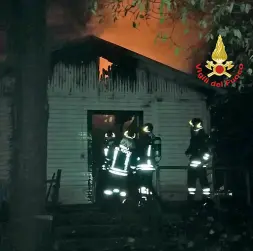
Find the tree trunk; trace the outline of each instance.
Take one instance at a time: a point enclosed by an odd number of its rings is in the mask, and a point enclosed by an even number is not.
[[[15,0],[14,13],[16,9],[14,16],[16,29],[13,38],[17,43],[15,47],[16,65],[16,82],[14,100],[14,151],[13,166],[11,176],[10,221],[10,232],[12,239],[12,243],[17,251],[37,251],[39,246],[39,240],[41,236],[41,224],[35,216],[44,214],[45,207],[46,185],[47,139],[48,106],[47,99],[47,86],[48,60],[46,32],[46,0]]]

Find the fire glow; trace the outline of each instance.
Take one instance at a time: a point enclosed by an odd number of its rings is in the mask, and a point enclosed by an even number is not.
[[[109,79],[109,75],[108,73],[109,69],[112,65],[112,63],[102,57],[100,57],[99,60],[99,76],[100,80],[103,78],[107,79],[108,77]]]
[[[204,41],[200,39],[200,31],[195,21],[189,18],[184,24],[180,18],[175,20],[168,15],[164,23],[161,22],[159,12],[160,0],[158,0],[153,3],[153,9],[158,11],[157,13],[153,13],[149,20],[142,19],[135,20],[133,15],[130,13],[124,17],[124,11],[122,10],[123,14],[118,16],[117,20],[113,21],[112,11],[111,7],[104,8],[100,10],[102,16],[104,17],[102,22],[98,24],[98,18],[94,15],[89,23],[90,33],[100,38],[140,54],[149,58],[187,73],[193,73],[196,62],[200,62],[203,56],[199,54],[197,55],[191,50],[187,50],[187,48],[202,48],[201,53],[205,54],[203,49]],[[156,38],[160,34],[167,35],[170,37],[166,40]],[[132,2],[128,0],[122,0],[122,6],[127,6]],[[132,26],[134,20],[136,24],[136,28]],[[178,53],[176,56],[175,49],[178,48]]]

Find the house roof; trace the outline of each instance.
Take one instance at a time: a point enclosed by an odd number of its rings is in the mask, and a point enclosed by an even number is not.
[[[202,93],[208,95],[216,93],[222,94],[227,92],[223,88],[219,88],[213,87],[199,80],[196,76],[185,73],[151,59],[117,45],[96,37],[94,36],[89,36],[82,40],[77,40],[69,42],[55,46],[54,51],[52,57],[54,62],[60,61],[64,53],[70,61],[80,55],[84,56],[85,54],[85,59],[88,60],[95,57],[102,57],[113,63],[117,64],[126,63],[130,64],[136,68],[147,70],[150,73],[156,74],[166,79],[172,79],[177,83],[181,85],[186,86],[197,91]]]

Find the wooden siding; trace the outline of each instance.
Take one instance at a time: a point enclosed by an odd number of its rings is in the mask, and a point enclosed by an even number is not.
[[[194,117],[199,117],[203,119],[205,126],[207,120],[205,104],[202,100],[178,100],[176,101],[165,101],[161,103],[158,103],[157,113],[159,117],[158,133],[161,137],[163,142],[162,149],[162,159],[160,163],[161,166],[167,169],[161,169],[160,174],[160,181],[159,188],[160,194],[164,200],[185,200],[187,196],[187,169],[179,169],[188,166],[188,159],[184,153],[189,145],[190,137],[190,130],[188,121]],[[168,168],[173,167],[173,170]]]
[[[155,129],[155,133],[161,136],[163,141],[163,158],[160,164],[167,167],[174,166],[182,167],[187,165],[187,160],[184,153],[188,145],[190,136],[188,122],[193,117],[201,117],[206,121],[207,113],[203,99],[203,96],[190,89],[177,85],[173,83],[173,75],[170,80],[165,80],[157,76],[148,75],[143,71],[137,71],[137,79],[134,85],[127,80],[118,79],[113,81],[109,79],[101,81],[98,80],[97,64],[91,64],[87,67],[81,66],[67,66],[60,63],[55,66],[52,78],[49,84],[49,96],[50,112],[48,138],[48,177],[58,168],[63,168],[62,176],[61,197],[62,203],[90,203],[87,196],[88,184],[88,180],[91,174],[88,172],[87,153],[88,155],[87,142],[87,110],[140,110],[144,112],[144,122],[153,122]],[[161,196],[166,199],[175,200],[180,200],[185,199],[186,193],[186,170],[168,170],[161,170],[160,177],[160,186]],[[82,153],[85,159],[79,158]]]
[[[61,203],[90,203],[88,196],[89,188],[88,184],[92,174],[88,172],[87,159],[87,110],[136,110],[144,112],[144,122],[153,122],[155,129],[155,134],[162,136],[163,146],[163,158],[160,164],[167,167],[174,166],[180,167],[187,164],[187,160],[183,154],[188,144],[189,136],[188,120],[195,116],[203,117],[204,121],[208,119],[208,115],[202,95],[184,86],[175,84],[173,75],[170,79],[165,80],[158,76],[147,74],[143,71],[137,70],[137,78],[136,83],[132,83],[128,80],[117,79],[113,81],[109,80],[98,81],[98,68],[95,63],[86,66],[69,66],[59,63],[54,68],[52,77],[49,82],[48,91],[50,110],[48,130],[48,179],[59,168],[63,169],[60,196]],[[11,80],[5,80],[5,84],[0,86],[0,133],[4,132],[4,136],[0,136],[0,177],[8,180],[9,168],[9,162],[11,151],[8,140],[11,135],[10,112],[10,100],[1,94],[11,89]],[[176,200],[185,198],[186,170],[167,170],[160,171],[160,188],[161,194],[165,199]]]
[[[49,84],[49,94],[60,96],[76,96],[83,97],[92,95],[98,98],[101,96],[113,99],[115,95],[127,96],[130,100],[131,95],[135,95],[148,97],[150,101],[158,99],[162,100],[163,99],[168,100],[177,99],[198,100],[203,98],[202,95],[182,85],[175,84],[174,76],[171,76],[171,79],[166,80],[156,75],[147,74],[142,70],[137,70],[137,78],[136,83],[133,83],[128,80],[117,79],[113,81],[109,79],[107,80],[99,81],[98,76],[97,66],[94,62],[87,66],[67,66],[59,62],[54,68],[52,77]]]

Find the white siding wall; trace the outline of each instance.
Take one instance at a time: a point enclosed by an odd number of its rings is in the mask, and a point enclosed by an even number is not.
[[[50,111],[48,130],[48,177],[49,179],[58,168],[62,169],[62,175],[60,193],[60,202],[66,204],[81,203],[90,203],[88,196],[88,180],[92,178],[90,173],[88,171],[88,145],[87,136],[88,132],[87,127],[87,110],[140,110],[144,110],[144,119],[150,121],[151,114],[150,109],[142,109],[143,101],[137,98],[130,101],[128,98],[116,100],[104,99],[98,101],[95,97],[89,97],[83,98],[75,97],[55,97],[50,95],[49,99]],[[84,153],[84,159],[80,157]]]
[[[161,166],[171,166],[178,167],[178,170],[162,170],[160,174],[160,186],[161,196],[166,199],[178,200],[186,198],[186,171],[179,168],[182,166],[187,166],[187,162],[184,153],[188,145],[190,136],[188,122],[193,117],[201,117],[206,120],[207,114],[202,96],[187,88],[183,88],[171,81],[166,81],[156,76],[152,76],[148,79],[144,72],[138,72],[137,84],[134,88],[134,90],[130,90],[128,80],[123,83],[119,80],[116,85],[110,81],[98,82],[96,67],[94,64],[87,67],[66,67],[62,64],[59,64],[55,67],[53,77],[49,86],[49,98],[50,112],[48,132],[48,177],[50,178],[58,168],[62,169],[62,177],[60,193],[60,199],[62,203],[89,203],[88,196],[88,180],[91,175],[88,171],[87,122],[87,110],[135,110],[144,112],[144,122],[150,122],[154,124],[155,129],[155,133],[162,137],[163,158],[161,162]],[[84,154],[84,159],[81,159],[81,154]]]
[[[186,169],[179,169],[184,168],[188,165],[188,160],[184,153],[189,144],[190,136],[189,120],[195,117],[198,117],[203,119],[206,126],[205,122],[207,119],[207,112],[205,108],[205,102],[200,100],[181,100],[179,99],[174,101],[166,101],[158,104],[159,123],[158,132],[162,139],[162,158],[160,166],[173,169],[161,169],[160,174],[160,195],[166,200],[185,200],[187,196],[187,189],[186,185],[187,179],[187,173]]]
[[[84,140],[81,133],[85,130],[83,129],[84,123],[84,114],[82,102],[81,98],[59,98],[49,97],[49,102],[50,110],[48,128],[48,153],[47,172],[48,178],[52,177],[53,173],[56,173],[57,169],[62,169],[60,196],[60,201],[63,203],[80,203],[87,202],[88,198],[88,184],[89,174],[85,168],[85,164],[83,159],[81,159],[81,155],[84,151]]]

